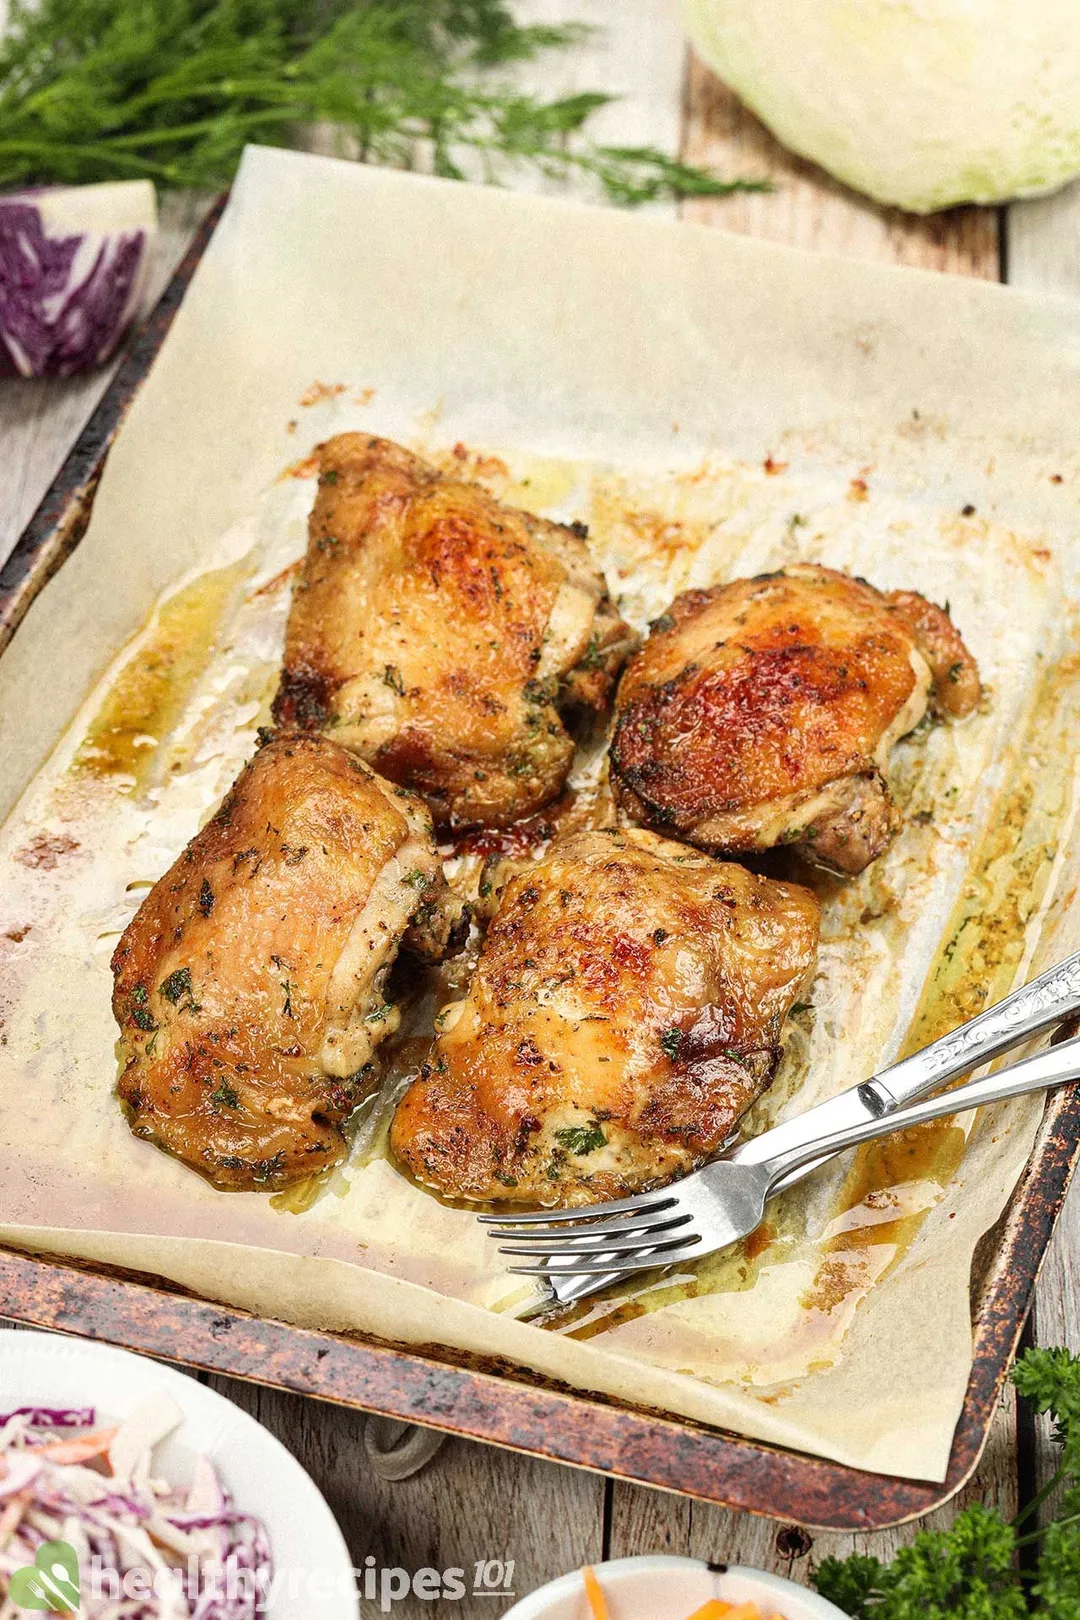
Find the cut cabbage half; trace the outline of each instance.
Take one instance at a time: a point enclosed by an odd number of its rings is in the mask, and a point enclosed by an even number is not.
[[[785,145],[873,199],[917,212],[930,212],[964,202],[991,203],[1052,190],[1080,173],[1080,15],[1076,0],[685,0],[688,29],[700,55]]]
[[[64,188],[47,188],[0,196],[0,374],[65,376],[108,360],[139,308],[146,284],[150,245],[156,230],[156,205],[153,184],[143,180]]]

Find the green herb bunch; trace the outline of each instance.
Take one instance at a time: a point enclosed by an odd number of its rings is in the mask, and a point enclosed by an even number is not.
[[[923,1531],[887,1565],[866,1554],[822,1561],[813,1578],[819,1592],[856,1620],[1029,1620],[1080,1620],[1080,1360],[1063,1349],[1028,1350],[1014,1367],[1013,1380],[1019,1392],[1031,1400],[1040,1413],[1050,1413],[1061,1457],[1059,1470],[1012,1524],[995,1511],[976,1505],[963,1510],[947,1531]],[[1024,1529],[1042,1504],[1060,1489],[1056,1518],[1043,1529]],[[1032,1568],[1020,1569],[1019,1552],[1028,1546],[1037,1552]]]
[[[612,199],[624,203],[761,188],[751,181],[726,182],[652,148],[596,145],[583,134],[591,115],[611,99],[596,91],[551,100],[523,93],[512,85],[505,69],[581,39],[581,26],[519,26],[504,0],[13,0],[8,28],[0,44],[0,186],[144,177],[166,185],[212,187],[228,181],[248,140],[291,146],[312,123],[332,125],[349,153],[372,163],[423,168],[459,178],[471,152],[470,172],[494,182],[522,164],[555,178],[585,173]]]

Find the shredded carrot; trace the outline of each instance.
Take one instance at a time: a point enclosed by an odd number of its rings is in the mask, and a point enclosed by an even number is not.
[[[748,1602],[737,1604],[718,1599],[712,1599],[688,1617],[688,1620],[764,1620],[761,1612],[755,1604]],[[780,1616],[772,1615],[769,1620],[780,1620]]]
[[[764,1620],[762,1613],[755,1604],[748,1602],[736,1604],[715,1598],[709,1600],[690,1615],[686,1620]],[[582,1570],[585,1592],[588,1603],[591,1620],[611,1620],[606,1598],[593,1566],[584,1566]],[[767,1620],[783,1620],[775,1613],[769,1616]]]
[[[11,1536],[19,1524],[33,1497],[33,1490],[28,1488],[8,1498],[4,1510],[0,1515],[0,1551],[5,1548]]]
[[[67,1440],[50,1442],[33,1449],[33,1454],[61,1464],[72,1464],[84,1462],[107,1452],[118,1430],[114,1426],[93,1431],[85,1435]]]
[[[584,1581],[585,1590],[592,1620],[609,1620],[609,1612],[604,1594],[594,1569],[590,1566],[585,1566],[582,1572]]]

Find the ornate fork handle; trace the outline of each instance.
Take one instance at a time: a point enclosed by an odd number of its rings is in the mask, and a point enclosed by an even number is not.
[[[948,1080],[998,1055],[1080,1009],[1080,951],[928,1047],[881,1072],[869,1084],[876,1090],[887,1110],[918,1097]]]
[[[876,1076],[739,1145],[727,1156],[739,1162],[759,1163],[773,1154],[869,1119],[878,1119],[955,1079],[1080,1010],[1080,955],[1079,951],[931,1045],[885,1069]],[[808,1173],[820,1159],[788,1174],[781,1184],[786,1186]]]
[[[971,1081],[955,1090],[907,1106],[892,1115],[869,1119],[820,1139],[805,1141],[801,1146],[782,1151],[759,1165],[772,1191],[810,1163],[817,1163],[851,1146],[942,1117],[1073,1082],[1080,1076],[1080,1036],[1069,1040],[979,1080]],[[705,1176],[721,1167],[716,1163],[704,1172]]]

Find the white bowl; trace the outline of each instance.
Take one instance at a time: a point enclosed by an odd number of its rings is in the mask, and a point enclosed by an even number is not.
[[[594,1566],[608,1603],[611,1620],[684,1620],[713,1597],[732,1602],[754,1602],[765,1620],[774,1613],[784,1620],[848,1620],[841,1610],[819,1595],[783,1577],[742,1566],[730,1566],[726,1570],[712,1569],[702,1561],[670,1556],[640,1556],[616,1560]],[[523,1598],[504,1616],[504,1620],[589,1620],[590,1615],[581,1570],[570,1573]]]
[[[240,1509],[256,1515],[266,1525],[279,1582],[264,1612],[266,1620],[357,1620],[359,1609],[348,1548],[324,1498],[295,1458],[257,1421],[221,1395],[176,1370],[111,1346],[40,1332],[0,1329],[0,1412],[16,1405],[93,1406],[108,1419],[124,1419],[144,1398],[159,1391],[171,1397],[186,1416],[183,1425],[154,1451],[160,1473],[171,1481],[187,1483],[196,1454],[205,1453],[213,1462]]]

